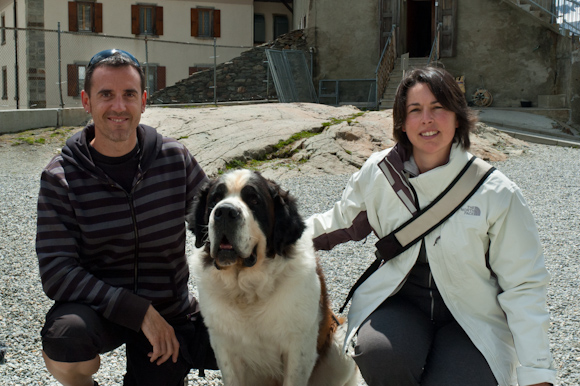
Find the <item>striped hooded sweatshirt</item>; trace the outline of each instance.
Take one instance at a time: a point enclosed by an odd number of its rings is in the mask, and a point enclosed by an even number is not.
[[[75,302],[87,304],[106,319],[138,332],[150,303],[168,321],[196,306],[196,301],[189,293],[187,285],[189,274],[185,253],[186,236],[185,225],[186,212],[198,188],[207,178],[201,167],[182,144],[172,139],[162,137],[154,128],[143,125],[137,126],[140,149],[137,171],[130,191],[126,191],[94,164],[89,149],[89,144],[94,137],[94,125],[89,125],[69,139],[59,155],[55,156],[42,172],[38,206],[36,249],[43,289],[50,298],[58,302]]]

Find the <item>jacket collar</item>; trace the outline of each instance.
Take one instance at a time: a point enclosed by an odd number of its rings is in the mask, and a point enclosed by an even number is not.
[[[434,200],[438,195],[444,191],[453,180],[461,171],[472,155],[466,151],[459,144],[453,144],[451,150],[449,160],[446,164],[435,168],[427,172],[418,175],[409,179],[409,183],[413,186],[419,197],[421,206],[423,206]]]

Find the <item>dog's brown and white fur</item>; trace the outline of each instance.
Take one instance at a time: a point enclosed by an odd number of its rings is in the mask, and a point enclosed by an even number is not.
[[[200,248],[192,260],[202,314],[209,331],[211,342],[226,386],[340,386],[357,384],[357,371],[353,359],[343,352],[341,339],[335,334],[338,324],[330,308],[321,270],[316,261],[311,239],[305,233],[305,227],[292,197],[275,183],[247,170],[239,170],[224,175],[205,186],[198,195],[189,225],[196,237],[196,247]]]

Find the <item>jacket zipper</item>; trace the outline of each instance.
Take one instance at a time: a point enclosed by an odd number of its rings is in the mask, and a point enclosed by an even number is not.
[[[429,290],[431,301],[431,321],[435,320],[434,319],[434,308],[435,306],[434,301],[433,290],[431,289],[432,287],[432,273],[430,270],[429,275],[429,283],[430,292]]]

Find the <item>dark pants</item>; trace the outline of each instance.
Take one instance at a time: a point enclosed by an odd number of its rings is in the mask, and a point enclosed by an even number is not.
[[[85,305],[74,303],[56,303],[47,314],[45,326],[42,331],[43,350],[50,359],[60,362],[78,362],[92,360],[98,355],[112,350],[126,343],[127,365],[127,372],[124,378],[124,386],[177,386],[182,384],[184,378],[192,368],[217,369],[215,358],[209,342],[207,330],[199,314],[196,321],[191,321],[184,316],[176,320],[168,321],[174,329],[180,344],[180,354],[176,363],[169,359],[161,365],[150,362],[147,354],[152,351],[152,347],[143,333],[134,331],[110,322]]]
[[[395,385],[400,386],[414,385],[431,386],[460,386],[496,386],[497,382],[486,360],[456,321],[441,323],[433,323],[427,315],[405,299],[396,296],[387,300],[371,314],[359,329],[354,358],[365,380],[369,386]]]

